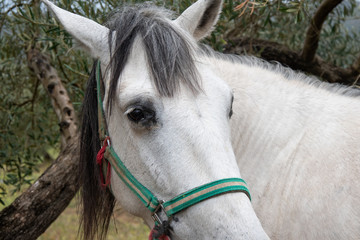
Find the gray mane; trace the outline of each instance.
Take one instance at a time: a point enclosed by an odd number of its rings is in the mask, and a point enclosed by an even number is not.
[[[341,95],[352,97],[360,97],[360,90],[354,87],[344,85],[336,83],[331,84],[327,82],[321,81],[317,78],[315,76],[307,75],[303,73],[284,66],[278,62],[268,62],[259,58],[252,56],[241,55],[229,54],[224,54],[216,51],[205,45],[202,45],[201,49],[201,53],[207,56],[225,60],[230,62],[244,64],[250,66],[255,66],[270,70],[281,74],[286,78],[290,80],[299,80],[307,83],[317,88],[325,89],[325,90]]]
[[[111,48],[110,40],[115,38],[115,47],[110,51],[111,57],[110,67],[111,75],[108,103],[111,109],[112,103],[118,84],[118,80],[129,56],[135,37],[139,36],[143,42],[147,58],[148,66],[151,78],[160,96],[172,97],[179,89],[181,82],[196,94],[200,89],[200,85],[198,82],[198,73],[194,63],[192,45],[168,23],[172,15],[168,10],[147,4],[132,6],[126,6],[114,12],[110,15],[109,20],[105,25],[110,29],[109,38],[109,44]]]

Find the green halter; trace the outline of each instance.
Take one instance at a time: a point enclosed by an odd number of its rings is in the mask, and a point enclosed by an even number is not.
[[[98,60],[96,70],[97,89],[98,105],[98,111],[99,133],[100,140],[104,142],[103,148],[105,152],[104,157],[110,164],[117,174],[121,179],[143,203],[151,212],[154,220],[157,225],[163,223],[158,214],[162,210],[170,220],[173,215],[187,208],[204,200],[224,193],[235,192],[244,192],[249,198],[251,200],[250,194],[246,186],[246,182],[240,178],[230,178],[214,181],[192,189],[177,196],[167,201],[163,201],[156,198],[154,194],[144,186],[132,175],[118,156],[112,147],[107,141],[108,137],[102,102],[101,91],[101,75],[100,62]],[[104,172],[109,172],[105,170]]]

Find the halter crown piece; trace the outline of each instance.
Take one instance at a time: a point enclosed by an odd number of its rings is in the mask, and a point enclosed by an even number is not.
[[[162,240],[170,240],[169,234],[170,228],[170,222],[175,214],[189,207],[202,201],[221,194],[232,192],[243,192],[251,199],[249,191],[244,180],[240,178],[230,178],[218,180],[197,187],[178,195],[167,201],[160,200],[148,189],[137,180],[129,171],[114,150],[110,143],[110,138],[107,132],[103,109],[101,87],[101,76],[100,61],[97,61],[96,72],[98,107],[99,138],[103,144],[97,155],[97,163],[100,168],[101,185],[105,187],[110,185],[110,168],[112,167],[120,178],[132,191],[150,211],[155,222],[155,226],[150,233],[149,240],[153,240],[157,239]],[[160,218],[161,211],[167,218],[167,221]],[[103,161],[108,163],[102,166]]]

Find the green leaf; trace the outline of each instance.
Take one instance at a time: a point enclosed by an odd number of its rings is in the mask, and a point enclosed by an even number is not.
[[[296,8],[288,8],[288,10],[287,8],[285,12],[290,13],[296,12],[299,10]]]

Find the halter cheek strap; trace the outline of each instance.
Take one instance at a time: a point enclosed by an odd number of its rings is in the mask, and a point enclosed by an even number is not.
[[[137,180],[129,171],[116,153],[110,143],[110,138],[106,131],[107,130],[102,103],[101,88],[101,80],[100,60],[97,64],[96,74],[97,86],[98,108],[99,136],[103,143],[102,147],[98,153],[97,158],[97,162],[99,165],[102,186],[108,186],[110,182],[110,167],[112,167],[119,177],[132,191],[150,211],[155,222],[155,227],[150,234],[149,239],[155,239],[156,236],[158,239],[169,240],[168,233],[170,226],[170,222],[175,214],[193,205],[212,197],[231,192],[244,192],[251,201],[251,197],[245,181],[240,178],[230,178],[222,179],[205,184],[185,192],[167,201],[160,200],[148,189]],[[161,211],[166,216],[166,220],[161,219],[160,215]],[[108,162],[103,166],[103,161]],[[103,175],[105,172],[105,180]]]

